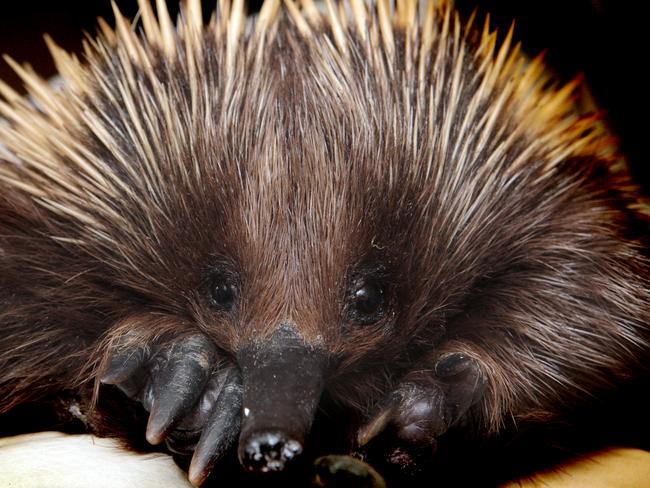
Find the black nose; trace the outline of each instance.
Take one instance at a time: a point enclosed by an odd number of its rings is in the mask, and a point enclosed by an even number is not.
[[[286,464],[302,452],[323,390],[327,355],[324,350],[305,342],[296,328],[283,323],[266,339],[250,343],[238,352],[238,362],[242,372],[243,386],[242,417],[238,453],[240,462],[248,471],[271,472],[283,470]]]
[[[293,439],[278,431],[270,431],[268,432],[260,432],[252,434],[244,443],[243,447],[240,451],[240,462],[246,469],[261,472],[269,472],[280,471],[284,469],[286,463],[291,460],[302,452],[302,444],[297,440]]]

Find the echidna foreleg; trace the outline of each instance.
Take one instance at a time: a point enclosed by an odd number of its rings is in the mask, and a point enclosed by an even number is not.
[[[150,414],[146,434],[147,440],[154,445],[164,441],[170,450],[183,454],[195,453],[190,471],[190,478],[196,485],[203,481],[218,458],[222,456],[233,443],[239,431],[241,403],[241,376],[235,365],[222,361],[212,341],[202,334],[191,334],[171,344],[162,346],[138,346],[116,347],[101,378],[102,383],[115,385],[131,398],[140,402]]]
[[[480,399],[485,389],[485,379],[476,361],[470,357],[460,352],[451,352],[439,357],[433,368],[418,368],[415,373],[406,376],[401,382],[399,386],[385,402],[374,417],[359,431],[359,444],[366,444],[370,439],[383,432],[396,438],[398,447],[418,447],[429,446],[435,450],[437,438],[461,421],[470,408]]]

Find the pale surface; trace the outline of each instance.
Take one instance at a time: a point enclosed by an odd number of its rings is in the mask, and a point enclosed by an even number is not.
[[[620,448],[607,450],[567,464],[554,470],[540,474],[529,480],[510,483],[502,488],[650,488],[650,452],[633,449]]]
[[[87,435],[72,436],[53,432],[38,433],[0,439],[0,488],[133,488],[191,488],[186,475],[174,463],[171,457],[163,454],[137,454],[123,450],[115,441]]]
[[[84,435],[71,436],[52,432],[33,434],[0,439],[0,488],[128,488],[191,488],[185,473],[178,468],[170,457],[163,454],[137,454],[123,450],[115,441]],[[533,479],[510,483],[502,488],[650,488],[650,452],[631,449],[612,449],[573,462],[551,471],[537,475]]]

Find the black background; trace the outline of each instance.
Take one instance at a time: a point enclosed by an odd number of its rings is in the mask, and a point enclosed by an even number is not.
[[[622,150],[628,157],[634,175],[646,195],[650,195],[650,179],[644,146],[650,126],[648,118],[648,75],[642,73],[642,68],[650,68],[645,16],[641,12],[642,2],[614,0],[457,0],[456,5],[465,17],[478,8],[480,18],[490,11],[492,23],[503,34],[515,19],[515,38],[523,43],[524,50],[533,56],[545,50],[547,63],[560,79],[567,81],[582,73],[599,105],[605,109],[610,124],[619,137]],[[6,53],[21,62],[28,61],[44,76],[53,75],[54,69],[42,39],[42,33],[49,32],[56,42],[68,50],[79,50],[84,30],[92,33],[95,29],[96,17],[101,16],[110,21],[112,14],[109,0],[83,1],[61,0],[54,2],[35,1],[9,2],[4,0],[0,14],[0,52]],[[9,67],[0,60],[0,78],[17,87],[21,86]],[[131,18],[138,12],[135,0],[116,0],[124,14]],[[209,13],[215,4],[215,0],[203,2],[205,11]],[[248,10],[255,10],[259,5],[259,1],[250,1]],[[178,2],[172,1],[169,8],[174,13]]]

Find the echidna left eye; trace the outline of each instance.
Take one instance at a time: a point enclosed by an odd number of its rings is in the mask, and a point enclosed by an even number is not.
[[[384,313],[385,303],[385,293],[380,283],[369,280],[357,280],[352,288],[352,292],[348,299],[347,308],[349,317],[355,322],[364,325],[373,323],[380,319]]]
[[[223,311],[229,311],[233,309],[237,298],[238,290],[236,283],[227,276],[218,274],[212,278],[209,287],[209,295],[212,306],[217,309]]]

